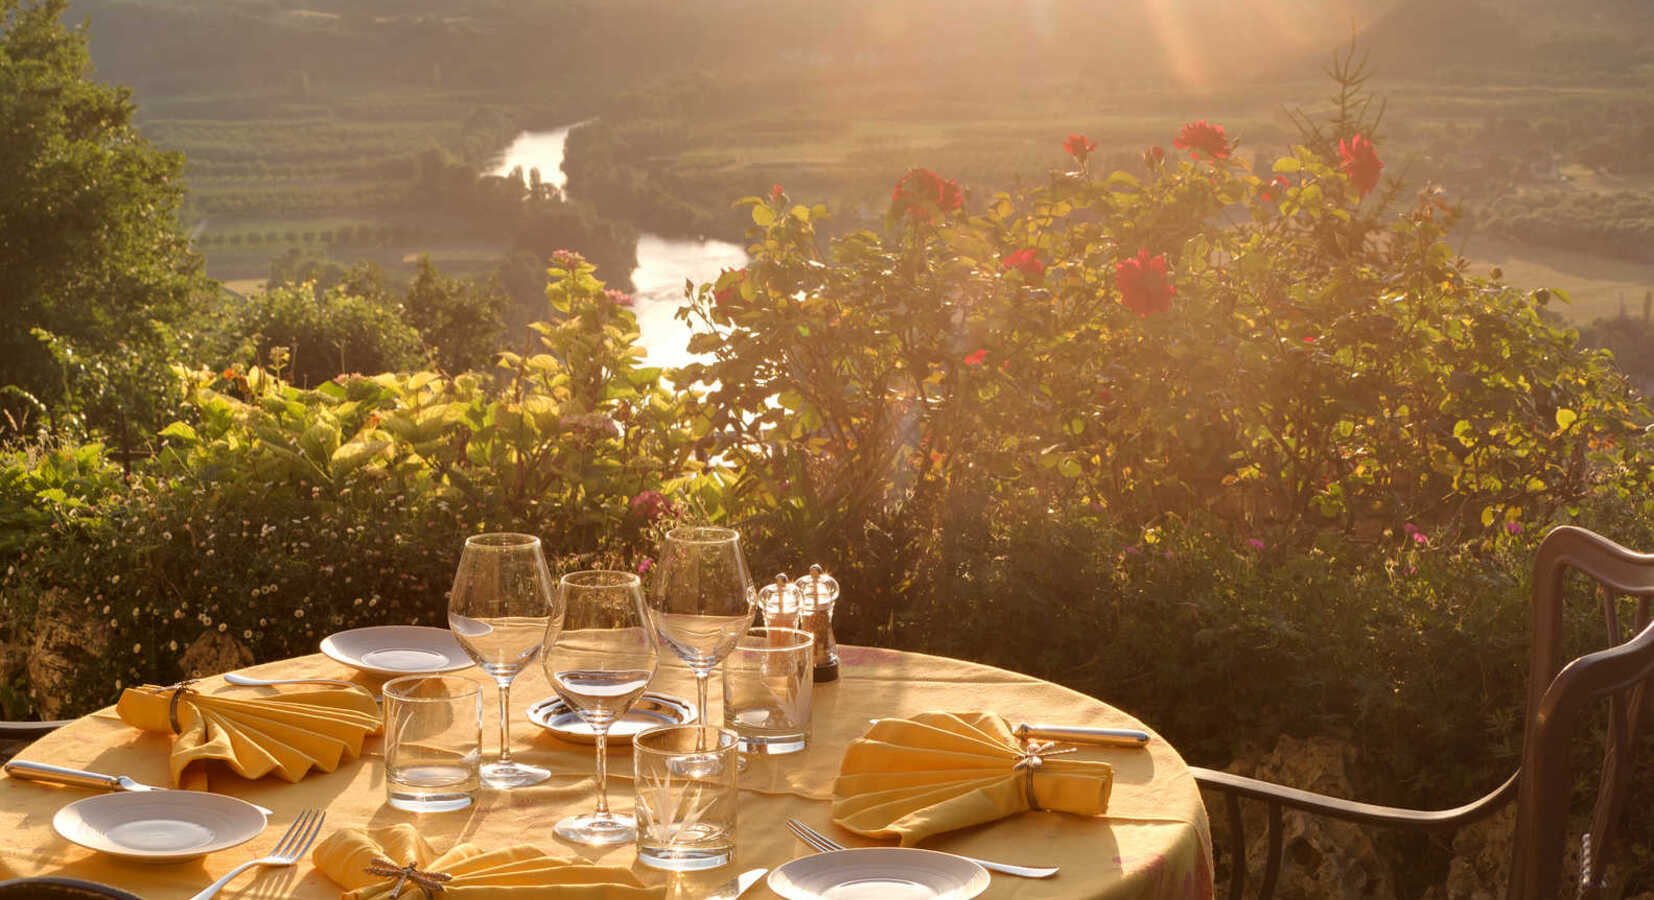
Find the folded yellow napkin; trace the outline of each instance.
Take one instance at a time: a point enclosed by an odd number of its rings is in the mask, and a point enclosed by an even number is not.
[[[902,846],[911,846],[931,835],[988,822],[1033,808],[1096,816],[1106,811],[1114,772],[1108,763],[1032,754],[1018,741],[1003,717],[988,713],[924,713],[908,719],[880,719],[849,745],[834,784],[833,821],[867,837],[898,838]]]
[[[272,773],[294,783],[314,768],[333,772],[343,755],[358,756],[365,736],[380,731],[381,717],[373,698],[363,691],[336,689],[292,692],[245,698],[187,692],[176,708],[179,730],[173,742],[170,764],[173,787],[206,790],[208,760],[220,760],[242,776],[253,780]],[[127,724],[149,731],[173,733],[169,712],[173,688],[148,685],[123,691],[116,711]]]
[[[665,887],[646,887],[628,869],[593,865],[582,861],[551,857],[529,845],[518,845],[488,852],[465,842],[440,855],[407,823],[370,830],[342,828],[315,847],[311,859],[318,869],[346,890],[341,900],[390,900],[401,875],[392,871],[411,864],[417,872],[409,873],[400,895],[406,898],[426,896],[416,886],[421,878],[448,876],[433,895],[462,900],[663,900]]]

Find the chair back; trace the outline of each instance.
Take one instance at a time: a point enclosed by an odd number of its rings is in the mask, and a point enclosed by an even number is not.
[[[1594,701],[1608,698],[1609,723],[1598,795],[1582,848],[1580,893],[1590,897],[1600,887],[1630,786],[1635,741],[1654,666],[1654,628],[1650,621],[1650,597],[1654,595],[1654,554],[1637,553],[1585,529],[1564,525],[1547,534],[1536,555],[1526,725],[1509,893],[1511,900],[1536,900],[1561,896],[1562,866],[1573,777],[1569,754],[1572,739]],[[1575,571],[1598,583],[1609,646],[1563,665],[1563,609],[1568,571]],[[1620,618],[1622,597],[1637,598],[1628,640]]]

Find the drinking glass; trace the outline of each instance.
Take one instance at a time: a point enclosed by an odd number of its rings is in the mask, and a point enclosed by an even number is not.
[[[721,527],[691,526],[669,530],[660,550],[647,596],[648,621],[661,642],[690,667],[696,678],[699,715],[708,716],[708,683],[711,672],[728,654],[752,624],[758,602],[739,543],[738,532]]]
[[[391,680],[383,686],[384,748],[387,800],[391,806],[413,812],[438,812],[462,809],[471,805],[479,785],[482,709],[480,684],[470,679],[456,676],[407,676]]]
[[[638,826],[638,859],[651,867],[678,871],[713,868],[728,863],[734,856],[737,806],[738,739],[733,731],[697,725],[655,727],[633,736],[635,808]]]
[[[538,655],[549,637],[562,627],[563,610],[553,591],[552,580],[537,536],[496,532],[467,538],[449,599],[449,626],[470,657],[498,684],[500,715],[500,754],[498,760],[481,767],[482,783],[494,788],[510,789],[538,783],[550,777],[547,769],[515,762],[511,756],[509,732],[510,686],[518,673]]]
[[[634,817],[612,813],[608,808],[606,788],[607,765],[606,741],[609,728],[643,693],[658,666],[658,652],[645,624],[641,580],[634,574],[612,571],[583,571],[563,575],[557,591],[566,616],[560,634],[549,634],[541,662],[554,690],[596,733],[596,811],[569,816],[556,823],[554,833],[575,844],[599,846],[633,841],[637,835]]]
[[[738,734],[741,753],[780,755],[804,750],[808,739],[813,696],[814,636],[810,631],[788,628],[763,627],[751,629],[740,641],[725,662],[723,700],[724,725]]]

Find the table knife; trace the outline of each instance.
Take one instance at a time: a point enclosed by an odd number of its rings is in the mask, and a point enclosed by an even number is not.
[[[1119,745],[1137,747],[1145,746],[1150,739],[1149,733],[1135,729],[1066,726],[1022,723],[1015,727],[1014,732],[1019,739],[1040,739],[1082,744]]]
[[[709,900],[735,900],[740,897],[769,871],[765,868],[756,868],[742,873],[736,878],[722,886]]]
[[[110,791],[122,791],[139,792],[165,790],[169,789],[141,783],[127,776],[116,776],[25,760],[12,759],[4,763],[3,768],[6,774],[14,778]],[[252,804],[268,817],[273,811],[258,805]]]

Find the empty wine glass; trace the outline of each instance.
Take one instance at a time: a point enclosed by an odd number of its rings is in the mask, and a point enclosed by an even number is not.
[[[669,530],[659,552],[647,597],[648,623],[663,645],[684,661],[696,676],[699,715],[707,716],[709,674],[732,650],[753,622],[757,599],[735,530],[720,527],[692,526]]]
[[[634,574],[612,571],[583,571],[564,575],[557,588],[566,615],[560,634],[549,634],[541,662],[556,694],[592,728],[596,736],[596,811],[565,817],[554,825],[555,834],[575,844],[599,846],[633,841],[637,836],[634,816],[613,813],[608,808],[606,788],[607,765],[606,742],[609,729],[642,695],[659,663],[655,643],[646,626],[641,580]]]
[[[472,659],[496,681],[500,697],[500,753],[497,761],[480,767],[482,783],[494,788],[509,789],[538,783],[550,777],[547,769],[515,762],[511,756],[509,732],[510,686],[516,675],[540,653],[550,634],[553,640],[563,621],[563,609],[553,591],[552,580],[537,536],[496,532],[467,538],[449,599],[449,627]]]

